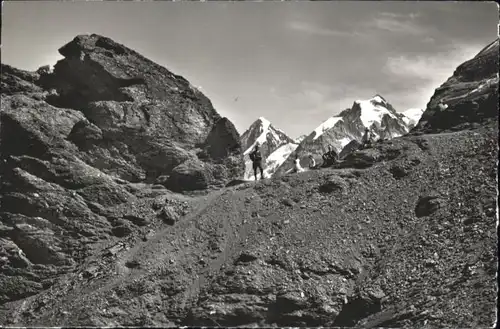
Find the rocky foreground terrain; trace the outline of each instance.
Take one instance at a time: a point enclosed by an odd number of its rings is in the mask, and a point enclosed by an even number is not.
[[[198,140],[178,139],[181,148],[194,157],[181,162],[198,163],[199,173],[218,165],[233,173],[214,183],[216,178],[196,189],[177,194],[169,183],[174,172],[185,172],[189,182],[208,182],[192,170],[167,170],[153,179],[129,173],[148,171],[137,153],[118,147],[118,136],[140,136],[140,127],[132,132],[114,118],[123,118],[120,108],[137,104],[134,100],[119,100],[101,107],[90,92],[80,97],[91,97],[90,110],[64,107],[75,94],[63,101],[64,90],[73,90],[69,80],[52,90],[40,84],[40,75],[2,66],[1,156],[2,176],[0,243],[0,324],[23,326],[162,326],[186,325],[227,326],[263,326],[448,327],[489,327],[495,322],[497,255],[496,235],[497,209],[498,108],[485,100],[498,97],[498,82],[466,112],[476,124],[464,125],[464,118],[441,125],[426,113],[411,135],[376,143],[372,148],[350,153],[339,167],[320,170],[212,189],[242,172],[241,148],[236,142],[219,148],[221,142],[238,141],[229,121],[198,119],[188,124],[207,122],[205,131]],[[490,65],[498,65],[498,41],[488,56],[472,62],[477,72],[469,86],[476,87],[491,77]],[[98,36],[82,37],[64,48],[74,62],[95,56],[88,47],[77,56],[74,49],[102,39]],[[457,93],[464,86],[449,79],[445,86],[448,93]],[[97,161],[109,153],[120,165]],[[91,151],[78,143],[102,143]],[[450,102],[447,113],[465,108]],[[84,126],[84,138],[78,140],[78,125]],[[144,136],[162,136],[152,131],[145,127]],[[86,78],[88,68],[75,65]],[[96,88],[102,96],[108,88],[102,85]],[[456,70],[453,79],[460,80],[462,71]],[[432,100],[427,110],[436,112]],[[101,66],[95,63],[89,66],[100,70]]]

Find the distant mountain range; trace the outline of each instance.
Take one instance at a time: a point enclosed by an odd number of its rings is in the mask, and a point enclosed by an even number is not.
[[[330,144],[339,154],[351,141],[360,142],[366,128],[369,128],[375,139],[391,139],[408,133],[418,122],[423,113],[423,109],[412,108],[402,112],[398,112],[379,94],[367,100],[356,100],[350,108],[343,111],[338,115],[330,117],[309,133],[305,134],[294,140],[288,136],[281,130],[276,128],[266,119],[262,117],[255,121],[242,136],[241,140],[245,158],[246,166],[244,179],[253,179],[253,173],[251,163],[248,155],[258,141],[262,147],[261,151],[265,159],[265,174],[269,177],[276,173],[282,174],[292,168],[294,155],[298,152],[303,166],[307,166],[309,154],[313,155],[317,161],[321,161],[321,155],[327,150]]]

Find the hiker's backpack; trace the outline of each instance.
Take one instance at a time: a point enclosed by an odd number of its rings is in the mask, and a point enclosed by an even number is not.
[[[260,161],[262,160],[262,156],[260,151],[258,150],[252,153],[253,156],[252,161]]]
[[[256,160],[255,159],[255,154],[253,151],[252,154],[251,152],[249,156],[252,161]]]

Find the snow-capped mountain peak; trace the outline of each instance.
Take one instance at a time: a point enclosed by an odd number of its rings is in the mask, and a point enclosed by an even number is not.
[[[271,124],[269,120],[268,120],[264,117],[259,117],[256,121],[256,122],[260,122],[262,125],[263,126],[267,126],[267,127]]]
[[[395,119],[397,119],[396,115],[391,111],[392,107],[388,104],[386,100],[379,95],[377,95],[372,98],[368,100],[357,100],[354,102],[353,109],[359,106],[360,114],[360,118],[362,123],[364,127],[370,128],[375,122],[381,127],[383,118],[386,115]]]
[[[331,146],[339,153],[350,143],[355,140],[360,143],[366,127],[370,130],[375,139],[389,139],[403,135],[409,132],[405,115],[397,112],[385,98],[377,94],[371,98],[364,100],[361,99],[354,101],[352,107],[344,110],[340,113],[329,118],[323,122],[304,139],[300,143],[296,149],[280,167],[276,172],[278,174],[283,174],[293,167],[293,159],[297,153],[300,157],[303,165],[307,165],[307,155],[312,155],[321,161],[321,155]]]
[[[375,136],[382,138],[391,138],[402,135],[408,131],[404,122],[402,121],[403,115],[396,112],[392,105],[388,103],[386,99],[378,94],[367,100],[358,100],[354,101],[352,107],[343,111],[339,114],[331,117],[322,123],[307,137],[308,143],[324,143],[324,141],[316,141],[320,138],[327,140],[339,151],[353,139],[360,139],[364,132],[364,128],[369,128]],[[329,136],[323,137],[325,133],[329,133]]]
[[[383,97],[378,94],[377,94],[372,98],[370,100],[374,105],[379,104],[387,106],[388,105],[387,101]]]
[[[245,150],[243,155],[248,155],[258,142],[260,146],[267,141],[267,136],[270,131],[271,124],[270,121],[263,117],[259,117],[242,136],[242,144]]]

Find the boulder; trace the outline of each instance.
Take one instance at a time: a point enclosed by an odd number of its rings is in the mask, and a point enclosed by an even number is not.
[[[68,134],[68,139],[74,143],[80,148],[87,148],[91,145],[99,142],[103,138],[101,129],[87,120],[81,120],[76,123],[73,127],[69,135]]]
[[[444,205],[444,200],[438,195],[434,193],[432,193],[432,194],[420,197],[415,208],[415,213],[417,217],[422,217],[427,216],[435,212]]]
[[[12,239],[23,251],[31,262],[37,264],[70,265],[74,263],[72,259],[60,251],[59,246],[62,241],[57,241],[54,232],[49,229],[42,230],[28,224],[17,224],[12,234]]]
[[[367,149],[356,151],[348,155],[341,163],[336,165],[336,167],[343,168],[358,168],[360,169],[369,167],[382,160],[382,154],[378,149],[372,148]]]
[[[8,155],[28,155],[40,158],[45,159],[56,150],[68,153],[77,152],[76,147],[65,139],[70,133],[75,123],[85,119],[82,113],[74,110],[56,108],[42,101],[36,100],[25,95],[18,94],[11,96],[2,97],[2,105],[0,114],[0,118],[2,122],[1,138],[2,142],[0,148],[4,157]]]
[[[124,224],[125,225],[119,225],[112,228],[112,233],[117,237],[125,237],[129,235],[133,232],[132,228],[128,225]]]
[[[174,207],[170,206],[164,206],[161,210],[159,214],[159,218],[160,216],[164,222],[169,225],[173,225],[179,220],[180,216],[177,212]]]
[[[166,183],[166,187],[173,191],[194,190],[200,190],[208,188],[214,179],[213,167],[198,160],[190,160],[174,168]]]

